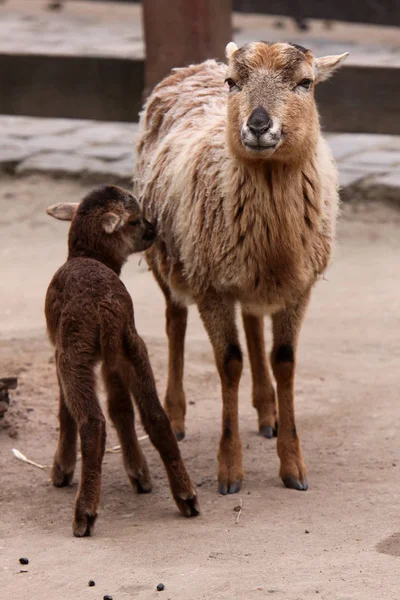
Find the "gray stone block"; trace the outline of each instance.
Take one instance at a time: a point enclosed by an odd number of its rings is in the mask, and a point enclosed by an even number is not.
[[[387,174],[379,176],[373,179],[373,184],[376,185],[386,186],[390,188],[397,188],[399,192],[399,196],[398,197],[400,201],[400,170],[394,170]]]
[[[365,170],[355,169],[357,168],[351,169],[345,169],[339,168],[339,184],[341,188],[344,188],[354,184],[355,183],[360,181],[369,175]]]
[[[87,169],[86,171],[87,175],[91,176],[97,179],[103,179],[106,183],[107,179],[113,180],[116,179],[126,180],[128,182],[132,180],[134,169],[134,163],[133,158],[129,157],[130,158],[109,162],[93,159],[89,159],[87,163]]]
[[[372,134],[330,134],[326,135],[328,143],[332,150],[334,157],[340,163],[344,158],[356,155],[369,149],[377,147],[390,141],[392,136]]]
[[[129,145],[119,144],[95,146],[87,146],[80,150],[79,153],[87,157],[96,158],[101,159],[105,161],[117,161],[125,158],[130,159],[132,165],[133,163],[134,146],[133,142]]]
[[[16,164],[28,157],[32,153],[24,144],[20,144],[14,143],[10,141],[5,140],[5,143],[0,143],[0,165],[7,165]]]
[[[137,125],[130,123],[104,123],[100,122],[96,123],[91,122],[71,135],[77,139],[84,145],[122,144],[127,145],[134,143],[134,138],[137,134]]]
[[[58,135],[44,136],[33,136],[25,140],[26,147],[36,152],[39,150],[42,152],[55,152],[68,153],[78,151],[82,148],[83,142],[76,136],[68,135],[66,132]]]
[[[363,165],[381,170],[385,169],[389,169],[400,163],[400,151],[377,150],[373,150],[361,153],[345,162],[356,164]]]
[[[70,133],[76,131],[85,126],[85,121],[70,119],[52,119],[37,117],[13,117],[0,115],[0,132],[14,137],[23,139],[38,136],[49,136]]]
[[[81,174],[85,171],[86,163],[86,158],[76,154],[48,152],[41,152],[24,160],[19,164],[16,170],[19,173],[23,173],[46,172],[55,174],[76,175],[76,176]]]

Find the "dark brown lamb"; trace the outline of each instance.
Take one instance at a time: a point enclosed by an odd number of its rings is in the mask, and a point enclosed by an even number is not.
[[[102,361],[102,374],[107,392],[108,409],[120,440],[125,468],[132,485],[140,492],[150,492],[152,487],[150,473],[135,432],[132,395],[137,404],[143,424],[165,465],[174,499],[180,511],[186,516],[195,516],[199,512],[196,493],[184,466],[170,423],[159,401],[146,347],[135,327],[132,300],[119,276],[122,267],[130,254],[150,248],[155,236],[154,227],[144,219],[137,201],[129,192],[114,186],[103,186],[89,193],[81,203],[53,205],[47,212],[58,219],[72,220],[69,235],[67,262],[57,271],[48,288],[45,304],[45,312],[49,337],[55,348],[55,359],[60,390],[59,420],[60,424],[59,440],[52,470],[52,481],[55,486],[62,487],[71,484],[76,462],[78,431],[80,436],[82,460],[81,479],[75,505],[73,532],[77,538],[91,534],[97,515],[101,483],[101,469],[106,437],[105,419],[96,394],[95,365]]]

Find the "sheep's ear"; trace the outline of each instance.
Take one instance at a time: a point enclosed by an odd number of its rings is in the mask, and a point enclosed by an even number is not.
[[[48,215],[60,220],[71,221],[76,213],[79,203],[58,203],[50,206],[45,210]]]
[[[342,62],[346,59],[349,54],[347,52],[341,55],[334,55],[321,57],[316,59],[314,64],[315,72],[315,83],[318,83],[327,79],[340,67]]]
[[[232,56],[238,49],[237,45],[233,42],[229,42],[226,47],[225,50],[225,54],[228,61],[229,61]]]
[[[103,215],[102,220],[102,225],[103,229],[107,234],[111,234],[118,230],[119,228],[123,226],[125,222],[122,217],[122,216],[112,212],[108,212]]]

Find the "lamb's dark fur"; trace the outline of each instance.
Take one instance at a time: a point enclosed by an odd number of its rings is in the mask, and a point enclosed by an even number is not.
[[[196,494],[182,461],[176,440],[167,417],[159,402],[145,344],[136,331],[131,297],[119,277],[120,271],[129,254],[149,248],[154,239],[154,227],[144,219],[136,199],[128,192],[113,186],[105,186],[92,191],[79,206],[66,204],[49,207],[48,212],[59,218],[73,218],[69,234],[69,252],[67,262],[57,271],[50,284],[46,295],[45,312],[49,337],[55,347],[55,359],[60,390],[60,434],[52,471],[52,479],[55,486],[60,487],[71,484],[76,461],[78,432],[81,440],[82,466],[81,479],[75,506],[73,532],[76,537],[90,535],[97,517],[101,480],[101,468],[106,439],[105,420],[96,393],[94,365],[102,361],[102,373],[107,392],[109,413],[119,435],[125,468],[131,482],[139,492],[151,492],[151,480],[149,470],[135,433],[132,395],[137,403],[143,424],[165,465],[175,501],[185,517],[198,514]]]

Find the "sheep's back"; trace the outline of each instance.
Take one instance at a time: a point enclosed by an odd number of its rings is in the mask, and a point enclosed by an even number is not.
[[[147,102],[141,115],[140,122],[141,134],[138,146],[139,155],[152,151],[163,138],[172,130],[186,135],[195,128],[199,128],[219,117],[224,117],[226,112],[227,90],[224,84],[227,67],[213,60],[209,60],[203,63],[173,70],[171,74],[159,83],[155,88]]]

